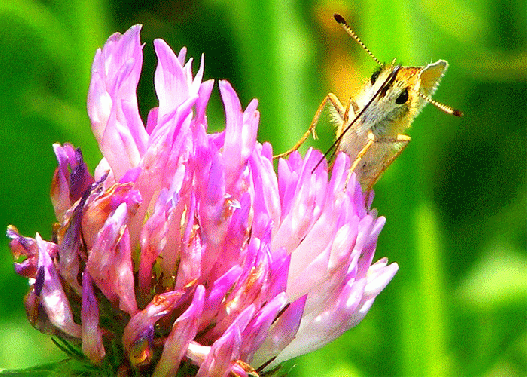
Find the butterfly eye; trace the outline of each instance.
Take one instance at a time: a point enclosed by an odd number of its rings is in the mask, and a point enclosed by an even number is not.
[[[402,93],[398,96],[395,102],[397,103],[395,104],[403,104],[407,102],[408,100],[408,88],[405,88]]]
[[[377,70],[372,74],[370,79],[371,85],[374,85],[375,81],[376,81],[380,74],[380,70]]]

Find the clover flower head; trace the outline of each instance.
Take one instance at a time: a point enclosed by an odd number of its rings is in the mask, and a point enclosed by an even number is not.
[[[160,105],[150,111],[145,125],[138,111],[136,91],[142,65],[141,26],[135,25],[124,34],[113,34],[95,56],[88,98],[88,112],[103,158],[91,175],[80,151],[69,144],[53,146],[58,163],[52,182],[51,197],[57,219],[52,241],[21,236],[13,225],[7,228],[17,273],[28,278],[31,286],[25,300],[28,319],[34,327],[79,348],[90,363],[123,376],[139,372],[143,375],[249,376],[274,367],[283,361],[321,347],[361,321],[376,298],[399,268],[383,259],[373,263],[377,238],[385,222],[370,206],[354,176],[346,183],[349,161],[344,153],[337,157],[330,176],[326,163],[318,164],[323,155],[312,149],[303,157],[295,152],[274,170],[271,145],[256,142],[259,114],[255,99],[244,109],[228,81],[218,82],[226,116],[225,130],[208,135],[206,109],[214,81],[203,81],[204,57],[196,74],[192,73],[192,59],[187,60],[184,48],[176,55],[163,40],[153,41],[159,62],[155,74],[155,89]]]

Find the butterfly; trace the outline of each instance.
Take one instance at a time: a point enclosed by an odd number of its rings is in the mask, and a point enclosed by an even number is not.
[[[446,60],[439,60],[426,66],[406,67],[396,64],[395,58],[390,64],[383,64],[377,59],[352,30],[342,16],[335,14],[334,18],[344,29],[370,56],[380,66],[349,101],[344,106],[334,93],[329,93],[320,104],[311,123],[309,128],[296,145],[290,150],[275,157],[286,156],[299,148],[311,134],[313,134],[323,109],[329,104],[336,128],[336,138],[332,147],[326,153],[326,157],[332,151],[342,151],[348,154],[352,162],[348,179],[354,171],[364,191],[370,191],[382,174],[403,151],[411,139],[405,132],[425,105],[429,102],[446,113],[456,116],[463,115],[460,111],[435,101],[431,98],[448,66]]]

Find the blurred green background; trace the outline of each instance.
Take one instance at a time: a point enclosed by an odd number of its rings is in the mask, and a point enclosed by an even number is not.
[[[50,181],[56,164],[51,143],[69,141],[82,148],[91,170],[101,158],[91,133],[85,107],[91,62],[95,52],[112,32],[122,32],[135,23],[143,24],[145,67],[138,91],[142,115],[157,104],[152,83],[156,61],[151,40],[163,37],[175,51],[186,45],[197,69],[201,53],[205,54],[205,78],[229,79],[245,105],[256,96],[261,114],[259,141],[272,141],[276,152],[286,151],[303,134],[321,100],[331,90],[344,101],[377,66],[333,21],[333,12],[340,12],[379,59],[389,63],[395,56],[403,65],[421,65],[444,58],[451,64],[434,98],[465,112],[464,118],[450,117],[429,105],[412,125],[410,145],[378,183],[374,207],[388,220],[379,240],[376,257],[386,256],[400,265],[400,270],[361,324],[325,348],[287,363],[284,370],[293,376],[527,376],[526,130],[527,122],[527,6],[525,0],[440,0],[308,1],[274,0],[263,2],[254,0],[148,1],[3,0],[0,4],[0,161],[2,176],[0,203],[1,228],[13,223],[27,237],[39,232],[49,240],[54,217],[49,198]],[[27,281],[15,275],[6,239],[0,245],[0,368],[24,368],[64,358],[47,337],[32,329],[25,319],[22,299],[27,290]],[[208,110],[211,129],[222,128],[223,112],[217,89]],[[332,140],[332,126],[323,123],[318,130],[320,140],[308,143],[326,151]]]

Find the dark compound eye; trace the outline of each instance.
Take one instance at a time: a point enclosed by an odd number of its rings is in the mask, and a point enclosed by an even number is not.
[[[379,76],[381,71],[380,69],[376,70],[371,76],[370,81],[371,81],[371,85],[373,85]]]
[[[405,88],[402,93],[398,96],[396,100],[396,104],[403,104],[407,102],[408,100],[408,88]]]

